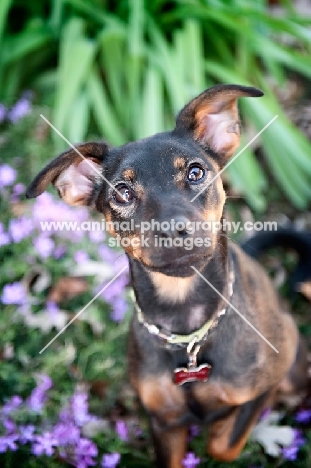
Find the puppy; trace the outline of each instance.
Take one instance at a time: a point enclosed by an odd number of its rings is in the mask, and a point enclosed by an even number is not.
[[[239,97],[260,97],[263,93],[255,88],[236,85],[217,85],[205,91],[186,105],[177,116],[175,129],[112,149],[106,143],[85,143],[63,153],[40,172],[28,188],[27,197],[37,197],[53,182],[61,196],[69,205],[93,205],[109,222],[111,235],[118,237],[128,256],[131,280],[137,301],[129,335],[129,377],[149,417],[155,452],[156,466],[163,468],[180,468],[186,451],[188,426],[192,423],[209,424],[207,452],[216,459],[230,462],[239,456],[250,432],[262,411],[274,398],[278,392],[294,392],[307,386],[306,353],[293,320],[277,296],[267,275],[258,264],[230,242],[221,230],[216,232],[209,226],[222,220],[226,197],[220,176],[222,170],[240,144],[240,126],[237,103]]]

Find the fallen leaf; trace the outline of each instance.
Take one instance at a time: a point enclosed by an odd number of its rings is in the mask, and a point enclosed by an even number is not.
[[[45,333],[49,332],[54,326],[57,330],[61,330],[66,324],[68,319],[68,314],[63,311],[59,310],[56,314],[51,314],[47,311],[43,311],[35,314],[30,313],[24,314],[23,318],[26,325],[31,328],[38,328]]]
[[[279,426],[275,424],[282,418],[282,414],[275,411],[269,414],[266,418],[262,420],[256,425],[251,434],[251,439],[259,443],[264,449],[265,453],[273,457],[278,457],[281,453],[282,447],[287,447],[291,445],[294,439],[295,435],[293,428],[289,426]]]
[[[98,281],[101,282],[111,278],[114,272],[113,268],[108,264],[104,262],[99,262],[90,260],[77,265],[69,271],[72,276],[95,276]]]
[[[88,284],[86,280],[82,278],[68,276],[66,277],[61,277],[52,287],[48,295],[47,300],[58,304],[64,301],[69,300],[87,291],[88,289]]]

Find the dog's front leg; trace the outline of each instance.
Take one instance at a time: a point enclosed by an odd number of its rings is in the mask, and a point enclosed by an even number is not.
[[[162,375],[146,377],[140,381],[136,381],[136,387],[141,401],[149,416],[151,430],[155,449],[156,465],[159,468],[182,468],[182,460],[185,456],[187,439],[188,428],[180,424],[187,410],[184,391],[173,383],[171,375],[164,373]]]
[[[180,427],[168,428],[155,416],[151,415],[149,418],[151,431],[155,453],[155,466],[158,468],[182,468],[182,461],[185,455],[186,451],[188,428],[184,426]]]
[[[273,388],[254,399],[236,407],[229,417],[216,421],[211,426],[209,432],[209,438],[207,446],[207,450],[208,454],[218,461],[231,462],[238,458],[249,436],[251,431],[263,410],[269,406],[273,402],[277,388]]]

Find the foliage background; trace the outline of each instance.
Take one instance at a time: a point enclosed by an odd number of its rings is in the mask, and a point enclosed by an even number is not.
[[[90,1],[76,0],[1,0],[0,5],[0,143],[1,165],[8,164],[18,171],[17,181],[1,186],[1,226],[10,241],[1,246],[0,290],[3,296],[6,285],[21,283],[26,293],[22,303],[1,304],[1,326],[0,397],[5,402],[13,395],[21,395],[26,402],[34,388],[37,372],[49,375],[55,384],[41,414],[31,414],[24,408],[16,413],[16,424],[32,421],[42,433],[50,432],[58,420],[60,409],[81,386],[90,397],[90,412],[99,415],[106,430],[94,436],[101,455],[106,452],[120,452],[122,466],[148,466],[151,455],[145,420],[137,417],[137,403],[126,383],[125,365],[126,337],[131,307],[124,277],[114,295],[104,297],[90,308],[87,319],[79,321],[41,356],[37,353],[56,333],[57,325],[46,329],[38,324],[38,316],[51,320],[51,304],[46,303],[49,292],[60,278],[68,278],[84,259],[88,264],[98,261],[98,251],[105,239],[67,239],[54,232],[47,238],[53,248],[48,255],[47,241],[39,230],[36,214],[42,205],[24,201],[22,187],[17,194],[16,184],[27,184],[43,165],[68,145],[40,119],[41,112],[72,142],[104,138],[115,145],[171,128],[177,111],[191,98],[214,83],[227,82],[257,86],[265,92],[265,97],[258,100],[241,100],[241,113],[244,130],[244,145],[278,113],[278,119],[262,134],[260,141],[244,152],[226,172],[230,194],[244,198],[228,205],[231,216],[273,217],[280,212],[307,225],[311,194],[311,150],[308,134],[295,127],[289,117],[288,108],[310,100],[311,50],[310,14],[299,14],[295,2],[284,1],[273,11],[265,0],[153,0]],[[63,312],[68,319],[86,304],[100,285],[95,273],[100,267],[96,264],[87,279],[88,290],[57,303],[55,321]],[[17,451],[10,450],[0,456],[6,466],[58,466],[62,462],[57,458],[30,456],[30,447],[26,445]],[[268,458],[257,443],[249,443],[241,460],[231,466],[291,466],[281,453],[277,460]],[[105,248],[100,256],[101,268],[109,277],[121,264],[120,254]],[[49,278],[41,290],[27,283],[26,272],[38,266]],[[298,301],[297,309],[302,330],[307,336],[310,330],[305,303]],[[202,466],[223,466],[205,458],[203,438],[193,442],[196,453],[202,457]],[[59,203],[47,197],[45,207],[57,216],[70,214]],[[300,452],[296,466],[309,466],[311,456],[306,446]],[[116,429],[119,421],[125,420],[130,434],[125,442]],[[32,228],[25,230],[25,219],[32,220]],[[64,254],[55,257],[55,249],[61,247]],[[24,309],[26,305],[32,319],[27,321]],[[70,213],[74,220],[81,215]],[[17,229],[22,235],[13,237]],[[67,462],[76,463],[67,455]],[[116,301],[120,295],[124,304]]]

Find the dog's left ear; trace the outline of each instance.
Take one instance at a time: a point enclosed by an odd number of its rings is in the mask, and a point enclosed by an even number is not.
[[[70,205],[79,206],[93,204],[96,184],[102,181],[101,173],[102,175],[104,161],[108,154],[108,146],[104,143],[91,142],[78,145],[73,149],[64,152],[50,163],[39,173],[28,187],[26,193],[26,198],[33,198],[39,196],[44,191],[51,182],[57,189],[61,198]]]
[[[259,97],[263,95],[263,92],[255,88],[236,85],[217,85],[205,91],[185,106],[177,116],[175,132],[188,133],[203,146],[211,149],[224,160],[229,159],[240,144],[240,123],[237,102],[238,97]]]

